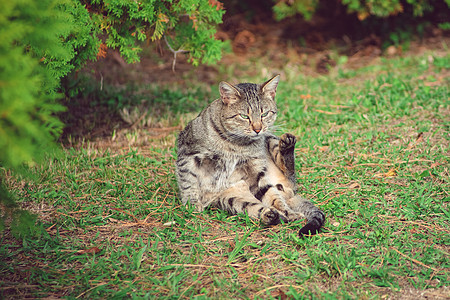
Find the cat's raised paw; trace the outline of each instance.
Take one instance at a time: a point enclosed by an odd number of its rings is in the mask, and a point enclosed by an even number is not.
[[[280,152],[284,153],[288,151],[293,151],[297,140],[295,136],[294,135],[289,133],[286,133],[281,136],[279,143]]]

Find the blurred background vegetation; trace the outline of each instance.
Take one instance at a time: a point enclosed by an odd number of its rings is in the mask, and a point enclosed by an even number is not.
[[[81,94],[93,93],[94,97],[84,97],[88,102],[104,100],[112,105],[119,106],[125,103],[119,97],[126,98],[128,102],[139,95],[130,82],[127,89],[118,92],[102,86],[101,96],[89,90],[89,81],[78,75],[80,69],[109,55],[121,64],[140,62],[142,52],[150,48],[168,51],[173,58],[172,71],[176,69],[176,58],[180,57],[194,66],[216,64],[225,52],[232,52],[238,55],[247,51],[257,36],[274,35],[265,29],[272,27],[282,28],[279,35],[305,50],[330,47],[328,41],[339,40],[356,45],[345,50],[356,52],[362,50],[357,46],[363,43],[376,46],[377,51],[385,51],[392,45],[396,47],[393,51],[401,51],[401,45],[415,37],[430,35],[448,34],[450,25],[448,21],[450,0],[344,0],[340,1],[298,0],[227,1],[207,0],[143,1],[109,0],[14,0],[0,2],[0,117],[0,210],[1,220],[0,227],[4,227],[5,216],[13,217],[13,224],[24,224],[24,220],[30,220],[30,216],[19,212],[4,185],[3,178],[9,172],[21,172],[26,175],[26,168],[39,163],[42,158],[55,150],[65,127],[77,126],[75,109],[67,111],[67,107],[85,105],[90,103],[75,103]],[[337,63],[325,55],[322,68],[318,62],[317,70],[326,72],[329,64]],[[151,91],[160,99],[177,97],[163,97],[168,92],[157,88]],[[186,99],[180,94],[180,103],[171,106],[175,109],[186,108]],[[254,24],[255,31],[251,32],[245,29],[244,24]]]

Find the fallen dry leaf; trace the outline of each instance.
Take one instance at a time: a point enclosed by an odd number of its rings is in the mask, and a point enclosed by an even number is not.
[[[176,224],[176,221],[171,221],[164,223],[163,226],[170,226]]]
[[[352,189],[360,188],[360,184],[356,182],[350,182],[352,183],[348,184],[347,188]]]
[[[416,142],[424,141],[423,140],[423,132],[419,132],[418,136],[417,134]]]
[[[393,177],[397,175],[396,170],[396,168],[394,168],[390,169],[387,173],[384,174],[385,177]]]
[[[96,254],[102,251],[97,247],[92,247],[92,248],[80,250],[75,253],[80,255],[83,254]]]
[[[312,109],[317,112],[326,114],[331,115],[341,114],[339,113],[341,112],[334,112],[326,111],[318,109]]]
[[[388,172],[384,173],[378,173],[373,176],[375,177],[395,177],[397,175],[396,170],[397,172],[397,168],[391,168]]]
[[[288,299],[288,296],[280,289],[276,290],[275,290],[271,292],[271,296],[275,298],[278,298],[282,300]]]

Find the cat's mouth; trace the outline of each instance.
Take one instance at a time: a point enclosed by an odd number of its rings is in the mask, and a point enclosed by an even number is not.
[[[257,131],[252,131],[250,134],[251,137],[259,137],[263,135],[264,133],[263,131],[255,132]]]
[[[267,131],[260,130],[262,131],[257,132],[253,131],[247,133],[246,135],[248,139],[254,141],[258,140],[264,136],[266,132]]]
[[[266,132],[267,131],[263,128],[259,128],[261,129],[253,129],[249,130],[247,135],[251,136],[252,137],[258,137],[263,136]]]
[[[243,132],[231,134],[228,135],[229,141],[238,145],[249,145],[255,142],[261,138],[262,138],[264,134],[263,130],[258,133],[251,131],[248,132]]]

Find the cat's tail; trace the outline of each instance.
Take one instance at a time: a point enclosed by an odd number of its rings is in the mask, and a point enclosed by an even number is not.
[[[325,221],[325,216],[323,212],[317,209],[317,210],[312,217],[307,219],[308,221],[306,225],[301,228],[299,232],[299,236],[302,237],[305,235],[313,235],[318,233],[320,229],[323,225]]]
[[[325,223],[325,214],[311,202],[305,199],[301,198],[298,208],[301,213],[305,216],[307,220],[307,224],[301,228],[299,232],[299,236],[302,237],[305,235],[313,235],[318,233],[320,229]]]

